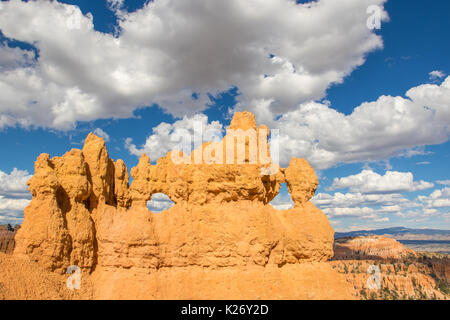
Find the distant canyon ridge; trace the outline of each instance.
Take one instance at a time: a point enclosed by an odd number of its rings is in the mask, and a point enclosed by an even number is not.
[[[363,230],[348,232],[335,232],[335,238],[364,236],[377,235],[386,236],[398,240],[437,240],[450,241],[450,230],[428,229],[413,229],[401,227],[395,227],[391,228],[371,230]]]

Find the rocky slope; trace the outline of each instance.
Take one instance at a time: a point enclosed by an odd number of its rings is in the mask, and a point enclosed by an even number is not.
[[[407,248],[399,242],[393,239],[381,236],[366,236],[368,237],[342,238],[336,239],[334,245],[334,260],[378,260],[397,259],[399,260],[410,256],[414,256],[417,254],[412,250]]]
[[[9,229],[8,225],[0,225],[0,253],[12,254],[14,250],[15,246],[15,235],[20,226],[16,225],[15,228],[13,228]]]
[[[49,272],[37,263],[8,254],[0,253],[0,300],[6,299],[13,300],[19,299],[34,300],[61,300],[88,299],[92,298],[92,286],[89,282],[89,277],[82,278],[82,285],[79,291],[72,291],[67,289],[66,284],[66,277],[68,276]]]
[[[15,246],[15,242],[14,239],[15,233],[10,231],[1,231],[0,229],[0,252],[3,253],[7,253],[9,254],[13,252]]]
[[[123,161],[110,159],[103,140],[92,134],[88,136],[82,150],[73,149],[61,157],[50,158],[48,154],[39,155],[35,165],[35,174],[28,184],[33,197],[31,204],[25,210],[24,222],[16,237],[17,244],[14,256],[37,264],[46,271],[62,274],[71,265],[79,266],[92,285],[93,298],[177,299],[182,298],[248,299],[267,298],[306,299],[311,298],[350,299],[356,296],[342,275],[325,262],[333,256],[333,231],[326,216],[309,201],[317,188],[318,181],[313,169],[304,159],[293,159],[287,169],[261,160],[261,154],[268,153],[268,132],[265,126],[257,127],[252,113],[236,113],[229,129],[253,130],[261,139],[257,141],[256,149],[260,155],[255,162],[249,150],[253,141],[252,137],[243,138],[247,149],[243,150],[234,145],[241,138],[228,134],[221,143],[207,143],[189,156],[175,151],[160,159],[153,166],[146,155],[142,156],[137,166],[130,171],[133,181],[130,187],[127,169]],[[296,207],[285,211],[277,211],[268,204],[279,193],[280,184],[286,182]],[[155,193],[165,193],[176,204],[158,215],[147,210],[146,204]],[[225,165],[211,163],[211,158],[224,160]],[[191,160],[191,164],[180,164],[173,159]],[[234,150],[230,161],[227,146]]]
[[[389,262],[383,262],[379,260],[349,260],[341,261],[338,260],[330,262],[335,270],[346,276],[348,283],[351,284],[356,291],[360,299],[383,300],[422,300],[426,299],[437,300],[448,300],[450,297],[448,290],[448,282],[442,282],[438,280],[430,267],[417,261]],[[373,274],[374,268],[378,268],[380,277],[379,287],[369,287],[368,281],[369,277]]]
[[[354,237],[336,239],[334,247],[335,253],[331,264],[335,270],[346,276],[347,280],[353,287],[361,299],[441,299],[445,300],[450,298],[449,286],[450,282],[449,274],[450,266],[450,261],[447,255],[432,254],[416,252],[405,247],[396,240],[380,236]],[[373,279],[368,283],[369,277],[376,274],[380,282],[374,287]]]

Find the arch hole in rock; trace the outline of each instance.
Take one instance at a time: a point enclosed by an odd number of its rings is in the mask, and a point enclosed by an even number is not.
[[[282,183],[279,193],[269,204],[277,210],[281,211],[290,209],[294,207],[294,203],[288,191],[288,189],[286,183]]]
[[[152,195],[152,199],[147,202],[147,207],[151,212],[156,213],[160,213],[171,208],[175,203],[165,194],[161,193],[156,193]]]

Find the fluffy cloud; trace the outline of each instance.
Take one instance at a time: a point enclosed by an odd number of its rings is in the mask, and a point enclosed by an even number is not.
[[[447,142],[450,132],[450,76],[441,85],[423,85],[413,88],[407,92],[408,99],[401,97],[382,96],[377,101],[360,105],[349,116],[340,113],[326,104],[313,102],[301,104],[297,110],[286,113],[276,120],[272,120],[273,113],[267,112],[268,117],[259,121],[279,130],[280,165],[286,166],[292,157],[306,158],[315,169],[326,169],[340,163],[365,162],[384,160],[397,156],[409,157],[425,153],[423,146]],[[365,175],[367,179],[385,183],[385,187],[372,186],[372,190],[363,190],[363,192],[383,192],[383,188],[388,192],[416,191],[429,188],[434,185],[425,181],[414,182],[411,173],[388,172],[385,176],[381,177],[374,173],[367,171]],[[129,150],[134,154],[140,155],[144,151],[150,153],[158,149],[163,150],[157,156],[164,155],[173,145],[166,136],[176,128],[184,128],[191,130],[191,121],[196,117],[207,119],[204,115],[198,114],[194,117],[186,117],[172,125],[163,123],[154,130],[154,135],[147,139],[146,147],[139,149],[128,141]],[[209,124],[205,121],[204,126],[220,127],[219,123]]]
[[[168,209],[173,206],[174,203],[170,199],[167,195],[160,193],[156,194],[153,194],[151,199],[147,204],[148,209],[153,212],[158,213]]]
[[[0,215],[0,224],[13,224],[11,225],[17,224],[21,224],[23,221],[23,217],[18,217],[6,215]]]
[[[448,212],[444,214],[443,217],[446,222],[450,222],[450,212]]]
[[[368,220],[377,223],[389,222],[390,218],[380,216],[380,214],[396,212],[402,208],[395,203],[400,203],[407,207],[410,204],[408,200],[399,194],[385,195],[374,195],[352,194],[351,193],[345,194],[338,193],[332,195],[321,193],[313,198],[312,202],[324,212],[328,217],[333,226],[340,224],[342,219],[351,218],[361,220]],[[281,193],[269,204],[278,210],[286,210],[293,207],[292,199],[288,193]],[[380,210],[368,206],[381,206]]]
[[[386,217],[381,217],[377,218],[374,218],[373,221],[377,223],[385,223],[390,221],[390,218]]]
[[[97,128],[92,132],[99,137],[103,138],[105,142],[109,142],[110,141],[110,137],[105,131],[100,128]]]
[[[419,196],[418,199],[420,201],[424,204],[425,207],[430,208],[439,208],[450,207],[450,188],[443,188],[445,189],[437,190],[433,191],[429,196]]]
[[[375,211],[374,209],[366,207],[362,208],[358,207],[347,207],[343,208],[327,208],[323,209],[324,213],[331,217],[358,217],[371,216]]]
[[[239,103],[258,110],[261,104],[274,115],[294,110],[299,103],[322,98],[330,84],[342,82],[344,77],[363,64],[368,53],[382,46],[382,39],[367,28],[367,6],[384,4],[385,0],[321,0],[298,5],[292,0],[213,1],[209,0],[162,0],[150,1],[140,10],[130,13],[121,10],[122,0],[109,0],[108,4],[119,18],[118,34],[114,35],[94,31],[92,14],[83,15],[77,7],[46,0],[24,2],[17,0],[0,3],[0,30],[7,37],[35,45],[40,56],[30,64],[22,57],[26,53],[3,45],[1,50],[9,54],[0,73],[0,127],[19,125],[70,129],[79,121],[88,121],[103,118],[122,118],[132,116],[135,109],[156,103],[174,116],[191,115],[206,108],[210,100],[208,94],[214,95],[235,86],[240,89]],[[382,19],[387,20],[387,14],[382,10]]]
[[[431,219],[435,222],[442,220],[446,220],[447,214],[444,209],[450,207],[450,188],[446,188],[439,190],[435,190],[427,196],[423,195],[411,200],[399,193],[379,194],[373,194],[351,193],[344,194],[337,192],[334,195],[325,193],[320,193],[313,198],[312,202],[324,212],[334,223],[350,218],[370,221],[376,223],[383,223],[391,221],[390,217],[395,217],[403,219],[400,224],[404,225],[411,223],[422,223]]]
[[[6,196],[10,198],[16,197],[20,197],[24,198],[30,195],[26,184],[28,180],[32,177],[27,171],[21,170],[14,168],[10,174],[0,171],[0,196]]]
[[[425,215],[432,215],[437,214],[440,212],[436,209],[432,208],[430,209],[424,209],[423,212]]]
[[[433,183],[422,181],[417,182],[415,181],[412,173],[408,172],[387,171],[385,175],[383,176],[371,170],[363,170],[361,173],[341,178],[335,178],[331,187],[330,190],[335,190],[348,188],[353,192],[360,192],[364,194],[389,193],[396,193],[418,191],[428,189],[434,187]]]
[[[114,11],[120,11],[123,6],[124,2],[124,0],[106,0],[109,8]]]
[[[407,208],[413,208],[421,205],[409,200],[400,194],[371,194],[351,193],[343,194],[338,192],[333,195],[322,193],[315,196],[311,201],[320,209],[335,223],[341,221],[338,219],[349,219],[347,218],[369,221],[376,223],[385,223],[390,221],[390,217],[382,216],[385,214],[396,214]]]
[[[280,211],[292,209],[293,207],[293,203],[285,202],[283,203],[279,202],[276,202],[269,204],[276,209]]]
[[[35,57],[34,52],[17,48],[9,48],[5,43],[0,43],[0,72],[4,72],[15,69],[22,66],[27,65],[32,65]]]
[[[23,211],[25,207],[29,205],[31,196],[27,188],[26,182],[31,178],[27,171],[21,170],[14,168],[10,174],[0,171],[0,223],[20,223],[23,218]]]
[[[345,115],[337,111],[326,104],[313,102],[302,104],[294,111],[288,112],[272,123],[267,123],[273,128],[280,128],[280,159],[282,164],[286,165],[291,157],[302,157],[308,159],[315,169],[325,169],[337,164],[365,161],[376,161],[388,159],[395,156],[411,156],[424,152],[417,147],[444,143],[450,138],[450,76],[441,85],[427,84],[412,88],[406,94],[407,98],[387,96],[381,96],[377,101],[364,103],[355,109],[351,115]]]
[[[14,199],[6,198],[0,195],[0,224],[7,223],[20,223],[23,219],[23,211],[25,207],[29,205],[30,201],[29,199]]]
[[[285,191],[287,192],[282,192],[280,191],[279,195],[273,199],[269,204],[277,210],[287,210],[293,208],[294,204],[291,197],[289,193],[288,194],[286,189]]]
[[[193,143],[195,132],[204,133],[201,137],[203,142],[210,141],[220,141],[223,133],[223,126],[218,121],[214,121],[208,124],[208,117],[203,114],[197,114],[191,117],[185,117],[181,120],[177,121],[172,124],[166,123],[163,122],[153,129],[153,134],[147,137],[145,144],[139,148],[133,143],[131,138],[127,138],[125,142],[125,146],[129,151],[132,154],[139,156],[145,153],[153,160],[155,161],[159,158],[165,156],[169,151],[176,150],[182,150],[189,154],[191,153],[186,150],[193,150],[194,146]],[[192,144],[187,145],[183,145],[182,142],[186,142],[181,139],[186,131],[189,132]]]
[[[436,70],[429,73],[430,80],[435,80],[440,79],[444,77],[445,77],[445,73],[441,71]]]
[[[403,195],[399,194],[371,194],[349,193],[344,194],[337,192],[333,195],[325,193],[321,193],[315,196],[312,200],[313,203],[320,208],[334,208],[341,207],[339,208],[362,206],[384,206],[382,207],[400,205],[403,207],[418,206],[404,197]]]
[[[366,207],[360,208],[362,207],[347,207],[343,208],[326,208],[322,210],[330,219],[351,218],[355,218],[363,220],[369,220],[376,223],[382,223],[391,221],[388,217],[383,217],[379,216],[373,208]]]
[[[450,186],[450,180],[441,180],[437,181],[437,183],[444,185]]]
[[[25,199],[9,199],[2,196],[0,196],[0,213],[16,212],[20,212],[23,213],[24,208],[29,205],[30,201],[31,200]]]
[[[390,206],[383,206],[377,211],[380,212],[389,213],[394,212],[398,212],[402,210],[402,208],[398,205],[394,205]]]

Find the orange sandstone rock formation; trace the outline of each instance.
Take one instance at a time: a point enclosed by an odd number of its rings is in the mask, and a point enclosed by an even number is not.
[[[66,280],[67,276],[49,272],[43,268],[41,264],[12,255],[0,253],[0,300],[81,300],[92,299],[92,287],[89,277],[83,277],[80,290],[74,291],[68,290],[66,286]]]
[[[82,150],[73,149],[61,157],[50,158],[46,153],[39,156],[35,165],[35,174],[28,184],[34,200],[25,210],[24,223],[17,235],[16,256],[26,257],[50,271],[64,272],[69,265],[78,265],[92,280],[97,297],[108,298],[219,298],[271,298],[302,298],[315,297],[342,298],[352,297],[340,276],[327,265],[321,263],[333,257],[333,231],[326,216],[309,201],[317,188],[318,180],[311,166],[304,159],[293,159],[287,169],[277,167],[272,173],[264,169],[275,167],[273,163],[263,163],[259,157],[255,163],[249,150],[253,141],[251,136],[245,138],[245,151],[234,146],[234,161],[223,164],[210,163],[210,157],[227,157],[227,144],[234,143],[239,139],[228,135],[219,143],[207,143],[190,155],[191,160],[200,158],[200,163],[178,164],[174,162],[173,152],[186,159],[190,158],[175,150],[152,165],[146,155],[142,156],[137,166],[130,171],[133,181],[130,187],[127,168],[122,160],[112,161],[109,157],[103,139],[90,133]],[[252,113],[236,113],[230,125],[231,129],[253,130],[265,138],[257,142],[257,151],[268,151],[266,126],[257,127]],[[286,182],[296,207],[285,211],[278,211],[268,204],[278,194],[280,185]],[[150,213],[146,205],[154,193],[165,193],[175,203],[173,207],[159,214]],[[329,283],[317,285],[320,277],[329,279]],[[303,263],[317,263],[317,268],[306,268]],[[313,281],[303,279],[311,279],[315,269],[319,278]],[[194,295],[190,289],[196,287],[202,294]],[[307,269],[308,276],[304,277],[297,273]],[[293,284],[289,279],[301,279]],[[207,284],[209,289],[198,289]],[[328,289],[334,285],[335,291]]]
[[[0,253],[12,254],[11,253],[13,252],[15,246],[15,242],[14,238],[15,236],[16,230],[13,231],[9,230],[7,225],[0,225]]]
[[[376,259],[389,260],[387,259],[396,260],[400,260],[409,257],[415,257],[416,253],[412,250],[407,248],[402,244],[394,239],[382,236],[370,236],[366,237],[346,238],[336,239],[334,246],[334,260],[372,260]]]
[[[360,299],[396,300],[401,299],[439,299],[446,300],[450,298],[448,294],[448,278],[445,273],[450,265],[448,258],[443,255],[416,252],[404,246],[396,240],[382,236],[352,237],[336,239],[334,247],[335,255],[330,263],[334,269],[347,277],[347,281],[354,287]],[[368,287],[367,279],[374,271],[373,267],[378,268],[380,277],[379,288]]]
[[[410,261],[406,260],[396,260],[393,262],[378,260],[337,260],[330,262],[334,269],[346,276],[347,280],[356,290],[360,299],[387,300],[407,300],[411,299],[416,300],[432,299],[447,300],[450,298],[446,293],[441,291],[438,286],[432,269],[428,265],[414,259]],[[367,282],[369,275],[367,271],[375,266],[378,267],[380,279],[379,288],[369,288]]]

